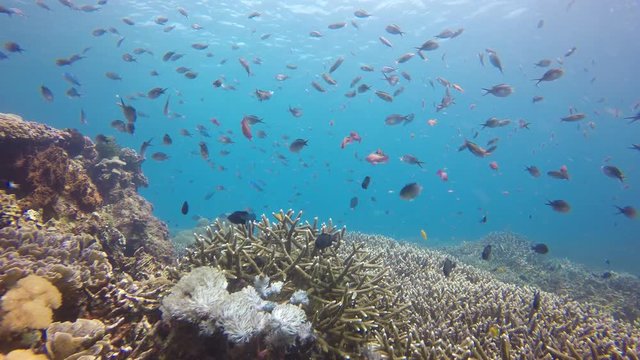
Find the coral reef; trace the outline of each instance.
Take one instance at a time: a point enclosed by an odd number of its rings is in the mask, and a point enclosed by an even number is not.
[[[477,241],[463,243],[458,246],[441,249],[457,257],[465,263],[490,272],[498,279],[505,282],[520,285],[533,285],[545,291],[565,295],[574,300],[599,306],[604,310],[611,312],[614,317],[632,322],[640,319],[640,279],[633,275],[604,270],[599,273],[595,273],[583,266],[563,259],[538,254],[531,250],[533,243],[520,235],[509,232],[494,232]],[[494,250],[490,261],[481,260],[479,255],[486,244],[492,244]]]
[[[521,358],[530,359],[552,358],[565,359],[601,358],[637,359],[640,354],[640,326],[614,319],[611,314],[592,305],[579,303],[564,296],[540,291],[528,286],[518,286],[502,282],[486,271],[467,265],[458,263],[448,278],[444,275],[442,269],[445,259],[452,257],[444,253],[417,247],[380,236],[352,233],[347,236],[347,241],[365,245],[372,254],[383,254],[384,263],[390,270],[388,276],[398,283],[402,283],[402,300],[411,304],[412,311],[409,320],[417,341],[412,358],[436,359],[448,358],[503,359]],[[376,351],[377,347],[373,346],[371,350]]]

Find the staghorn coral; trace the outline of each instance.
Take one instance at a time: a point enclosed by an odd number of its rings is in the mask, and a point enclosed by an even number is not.
[[[521,285],[533,285],[546,291],[566,295],[571,299],[596,305],[604,310],[609,311],[617,318],[632,322],[640,317],[640,278],[629,274],[609,272],[595,274],[585,267],[567,260],[538,254],[531,250],[532,243],[524,237],[510,232],[494,232],[488,234],[481,240],[473,242],[466,242],[458,246],[442,249],[458,257],[466,263],[480,269],[492,272],[496,278],[506,282]],[[491,261],[481,261],[478,255],[485,244],[493,244],[493,255]]]
[[[221,268],[229,280],[230,291],[241,289],[255,282],[257,276],[268,276],[270,281],[283,283],[279,293],[273,292],[274,302],[285,303],[298,289],[307,292],[309,306],[304,309],[311,322],[316,341],[309,346],[299,345],[291,356],[298,358],[357,358],[371,342],[380,346],[379,352],[389,356],[406,356],[410,353],[406,340],[412,336],[404,321],[410,308],[398,298],[401,284],[389,283],[380,256],[373,256],[361,245],[347,245],[341,240],[344,230],[336,231],[331,222],[318,228],[317,218],[313,223],[301,223],[302,213],[289,212],[274,214],[276,221],[272,224],[266,216],[250,227],[231,226],[218,220],[207,231],[207,236],[196,235],[196,244],[188,249],[180,264],[180,269],[185,270],[201,266],[215,266]],[[333,234],[337,241],[332,247],[322,250],[315,248],[315,239],[322,232]],[[396,328],[395,334],[384,334],[384,328]],[[264,281],[258,278],[258,288],[265,288]],[[288,313],[288,320],[295,320],[298,316]],[[283,335],[291,331],[282,327]]]
[[[578,303],[564,296],[540,291],[539,306],[534,306],[535,289],[528,286],[518,286],[501,282],[490,273],[464,264],[459,264],[448,278],[443,275],[442,267],[447,254],[406,244],[400,244],[393,240],[380,236],[350,233],[346,241],[365,245],[373,254],[384,254],[384,261],[389,270],[389,275],[395,282],[404,284],[400,296],[402,300],[411,304],[411,316],[407,319],[414,333],[411,358],[435,359],[446,358],[503,359],[521,358],[526,359],[557,358],[564,359],[599,358],[603,357],[636,359],[640,354],[640,328],[629,323],[616,320],[609,314],[592,305]],[[371,353],[379,349],[375,344],[367,350]]]

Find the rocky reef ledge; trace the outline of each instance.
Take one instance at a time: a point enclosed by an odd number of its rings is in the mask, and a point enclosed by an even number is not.
[[[375,235],[352,233],[317,219],[304,220],[302,212],[279,211],[244,225],[234,225],[218,218],[196,233],[193,240],[177,257],[172,254],[165,226],[151,215],[149,204],[137,195],[136,188],[147,183],[140,171],[140,158],[131,149],[120,149],[114,142],[102,139],[95,144],[75,131],[61,131],[0,114],[0,146],[9,156],[3,157],[0,175],[20,185],[0,194],[2,210],[0,239],[0,351],[9,359],[347,359],[639,359],[640,324],[615,318],[606,310],[532,287],[508,284],[497,279],[492,273],[460,262],[456,257]]]

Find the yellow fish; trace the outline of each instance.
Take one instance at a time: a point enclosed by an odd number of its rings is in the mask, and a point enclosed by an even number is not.
[[[489,327],[487,331],[488,334],[493,337],[497,337],[499,334],[499,329],[497,325],[495,324],[494,324],[490,326]]]
[[[279,213],[274,213],[273,215],[278,221],[282,222],[284,219],[283,215]]]
[[[420,232],[421,237],[426,241],[428,239],[427,232],[426,234],[425,230],[421,229]]]

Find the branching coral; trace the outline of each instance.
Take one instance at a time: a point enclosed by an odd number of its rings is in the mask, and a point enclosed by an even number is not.
[[[229,225],[219,221],[209,228],[207,235],[197,235],[195,245],[187,251],[180,267],[187,269],[196,266],[216,266],[221,268],[230,280],[230,289],[239,289],[254,282],[256,277],[268,276],[272,282],[282,282],[283,286],[273,300],[282,304],[298,290],[304,290],[307,295],[308,307],[305,312],[310,317],[316,338],[315,351],[309,348],[299,349],[297,356],[331,358],[358,357],[371,342],[379,345],[379,352],[388,356],[406,356],[410,354],[411,334],[405,321],[409,308],[399,297],[401,284],[393,284],[388,281],[380,255],[375,256],[366,251],[363,245],[346,244],[341,240],[345,230],[337,231],[331,222],[320,227],[316,218],[313,223],[301,223],[302,213],[288,212],[274,214],[276,221],[272,223],[266,216],[250,227]],[[331,247],[320,249],[315,246],[316,238],[323,233],[332,234],[335,241]],[[257,288],[267,289],[259,279]],[[386,334],[385,328],[395,330]],[[298,291],[296,298],[302,296]]]

